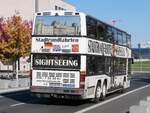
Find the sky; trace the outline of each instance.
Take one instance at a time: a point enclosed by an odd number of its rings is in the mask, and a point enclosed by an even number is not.
[[[83,12],[93,16],[99,19],[112,25],[112,21],[115,20],[116,20],[115,26],[125,31],[130,34],[131,34],[132,42],[132,47],[137,47],[138,43],[144,43],[150,41],[150,0],[65,0],[69,3],[70,3],[76,7],[77,11]]]

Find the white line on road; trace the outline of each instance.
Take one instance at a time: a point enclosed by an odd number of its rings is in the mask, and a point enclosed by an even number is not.
[[[150,87],[150,85],[146,85],[146,86],[141,87],[137,89],[130,91],[121,95],[110,99],[100,103],[94,105],[81,110],[74,113],[83,113],[95,108],[96,108],[103,105],[115,100],[116,100],[129,94],[131,94],[138,91],[148,87]]]
[[[12,107],[23,105],[26,103],[16,103],[18,104],[9,105]]]

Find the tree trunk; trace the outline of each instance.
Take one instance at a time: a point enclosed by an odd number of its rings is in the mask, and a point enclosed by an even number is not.
[[[18,62],[20,61],[16,60],[16,79],[18,83]]]

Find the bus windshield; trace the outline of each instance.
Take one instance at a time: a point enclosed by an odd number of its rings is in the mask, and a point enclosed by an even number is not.
[[[81,35],[80,18],[79,16],[37,16],[35,20],[34,33],[34,35],[43,35],[60,36],[79,36]]]

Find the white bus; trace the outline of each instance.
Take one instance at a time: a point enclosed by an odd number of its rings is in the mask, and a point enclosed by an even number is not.
[[[31,89],[32,94],[41,97],[58,98],[81,99],[91,99],[95,102],[105,97],[106,95],[115,91],[122,91],[130,86],[130,80],[127,78],[130,74],[131,43],[131,35],[121,30],[103,22],[83,13],[79,12],[65,11],[49,11],[45,12],[40,12],[35,14],[33,25],[32,41],[31,54]]]

